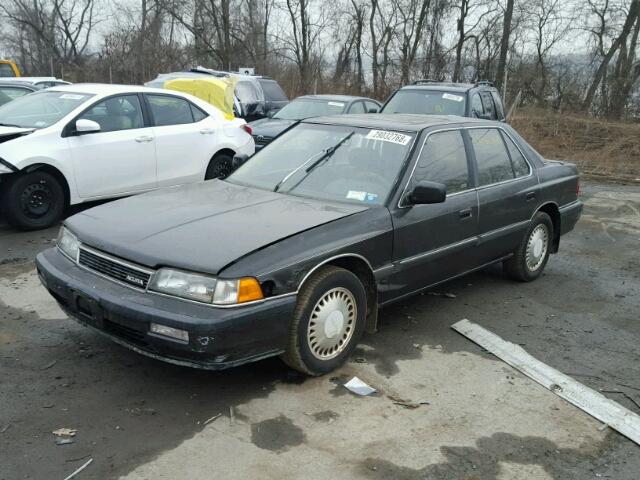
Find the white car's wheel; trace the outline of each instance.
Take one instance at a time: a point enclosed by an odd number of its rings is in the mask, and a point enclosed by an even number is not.
[[[2,203],[7,221],[13,226],[25,230],[35,230],[49,227],[61,219],[65,208],[65,198],[63,188],[58,180],[47,172],[37,170],[30,173],[18,175],[8,181],[2,195]]]

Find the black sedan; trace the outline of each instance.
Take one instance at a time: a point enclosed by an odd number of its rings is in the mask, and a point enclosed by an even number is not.
[[[379,102],[370,98],[355,96],[322,94],[324,95],[306,95],[297,98],[268,118],[261,119],[250,123],[253,133],[256,152],[269,143],[278,135],[297,122],[307,118],[341,114],[377,113],[381,106]]]
[[[449,117],[406,115],[347,115],[302,121],[243,164],[228,178],[151,192],[87,210],[68,219],[61,230],[58,246],[37,255],[37,269],[44,285],[69,315],[137,352],[178,364],[217,370],[279,354],[292,367],[313,376],[336,369],[353,350],[364,331],[374,332],[379,308],[434,285],[497,262],[503,262],[508,275],[523,282],[539,278],[551,253],[558,251],[561,236],[574,228],[583,207],[578,198],[578,172],[573,164],[544,160],[509,126],[488,121]]]

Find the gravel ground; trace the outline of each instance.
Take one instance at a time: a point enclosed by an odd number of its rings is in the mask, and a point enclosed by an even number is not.
[[[604,478],[634,480],[640,477],[640,448],[507,366],[448,327],[465,317],[522,346],[538,358],[640,414],[640,187],[588,184],[584,186],[585,213],[576,230],[562,239],[560,253],[551,258],[544,277],[528,285],[508,281],[497,266],[441,286],[430,294],[419,295],[381,311],[380,332],[366,337],[351,361],[333,375],[305,380],[274,359],[219,373],[186,369],[145,358],[109,342],[66,318],[39,283],[34,271],[33,255],[52,244],[58,228],[22,234],[0,224],[0,479],[62,479],[92,457],[93,461],[77,478],[175,479],[188,478],[324,479],[329,478],[471,480]],[[353,396],[341,385],[355,374],[378,389],[378,394],[365,398]],[[62,427],[77,429],[73,444],[56,445],[52,431]],[[403,402],[424,403],[413,409],[397,404]]]

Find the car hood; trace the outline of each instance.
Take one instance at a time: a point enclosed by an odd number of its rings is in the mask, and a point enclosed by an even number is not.
[[[0,144],[31,133],[36,129],[34,128],[10,127],[0,126]]]
[[[261,119],[250,124],[252,128],[254,137],[261,135],[273,138],[279,134],[294,123],[296,122],[295,120],[273,119]]]
[[[236,185],[218,180],[159,190],[99,206],[73,216],[64,223],[83,242],[97,249],[152,268],[167,266],[216,274],[239,259],[287,237],[367,209],[367,206],[353,205],[318,201]]]

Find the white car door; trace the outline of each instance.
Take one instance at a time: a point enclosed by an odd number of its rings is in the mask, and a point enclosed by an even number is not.
[[[158,186],[164,186],[175,185],[200,181],[204,180],[204,175],[206,168],[216,149],[218,131],[221,126],[219,120],[203,111],[184,98],[167,94],[145,94],[153,118],[157,155],[157,166]]]
[[[72,158],[78,193],[81,198],[105,197],[140,192],[152,189],[157,186],[156,171],[156,153],[153,128],[145,124],[140,98],[138,94],[127,94],[110,97],[97,103],[78,118],[98,122],[101,131],[83,134],[76,134],[67,138]]]

